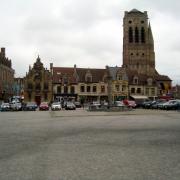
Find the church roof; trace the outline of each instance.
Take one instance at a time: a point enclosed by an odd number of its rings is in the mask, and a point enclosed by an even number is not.
[[[129,13],[141,13],[142,15],[142,12],[136,9],[131,9],[133,10],[129,11]]]

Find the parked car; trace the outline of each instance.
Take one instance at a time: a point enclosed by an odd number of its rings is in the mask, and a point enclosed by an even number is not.
[[[91,104],[95,106],[101,106],[100,102],[98,101],[93,101]]]
[[[3,111],[9,111],[10,110],[10,106],[9,103],[2,103],[0,108],[2,112]]]
[[[68,110],[75,110],[76,108],[75,104],[72,102],[67,102],[65,106],[65,109]]]
[[[51,105],[51,110],[54,110],[52,111],[57,110],[62,110],[62,107],[60,102],[53,102]]]
[[[88,106],[89,111],[90,110],[95,109],[100,109],[101,107],[101,106],[100,102],[96,101],[91,102]]]
[[[39,110],[49,110],[49,106],[47,102],[41,102],[41,104],[39,106]]]
[[[14,101],[10,103],[10,110],[14,111],[18,111],[22,110],[22,104],[19,102]]]
[[[167,102],[167,101],[163,99],[160,99],[156,101],[151,105],[151,107],[149,108],[154,109],[158,109],[159,107],[160,105],[161,107],[163,103]]]
[[[28,111],[36,111],[37,107],[37,104],[34,102],[27,102],[23,108],[23,110]]]
[[[123,103],[127,106],[131,108],[136,108],[136,106],[137,106],[135,101],[131,100],[123,100]]]
[[[180,108],[180,100],[171,100],[169,101],[162,106],[164,106],[163,109],[168,110],[179,110]]]
[[[157,109],[164,109],[164,105],[165,105],[169,102],[165,101],[163,101],[157,104]]]
[[[149,109],[152,104],[154,101],[146,101],[142,103],[142,108]]]
[[[120,107],[124,107],[126,105],[122,102],[124,101],[115,101],[114,104],[115,106]]]
[[[81,108],[82,107],[80,102],[76,101],[74,103],[76,107],[77,108]]]

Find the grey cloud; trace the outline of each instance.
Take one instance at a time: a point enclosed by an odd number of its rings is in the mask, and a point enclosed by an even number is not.
[[[7,0],[1,2],[0,13],[1,18],[6,20],[1,22],[1,31],[0,35],[2,46],[7,47],[7,56],[13,60],[13,66],[18,74],[25,75],[29,64],[33,64],[38,54],[47,68],[51,62],[58,66],[73,66],[76,62],[77,66],[94,67],[103,67],[106,65],[122,65],[122,53],[123,23],[124,11],[129,11],[134,8],[144,11],[148,11],[148,15],[150,19],[155,42],[156,63],[157,69],[160,73],[167,74],[174,79],[177,79],[179,72],[178,68],[180,64],[178,58],[180,57],[179,34],[180,27],[179,16],[179,12],[180,2],[175,0],[172,1],[156,0],[147,1],[133,0],[83,0],[33,0],[29,1],[19,0]]]

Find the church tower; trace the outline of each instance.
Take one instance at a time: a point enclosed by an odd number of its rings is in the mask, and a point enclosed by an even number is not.
[[[130,70],[134,71],[134,70],[138,72],[138,74],[154,75],[156,71],[155,68],[155,61],[154,42],[153,37],[151,29],[150,23],[148,19],[147,11],[141,12],[135,9],[134,9],[130,11],[129,12],[125,11],[125,15],[123,21],[123,35],[124,33],[123,42],[123,67],[125,67]]]

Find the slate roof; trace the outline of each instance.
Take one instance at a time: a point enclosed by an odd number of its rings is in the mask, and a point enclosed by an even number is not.
[[[157,80],[158,81],[172,81],[168,76],[162,75],[161,75],[156,72],[157,73],[151,76],[150,74],[149,76],[145,74],[138,74],[138,72],[134,70],[126,70],[128,76],[129,84],[132,84],[133,83],[133,79],[136,75],[138,78],[138,84],[141,85],[147,84],[147,80],[148,78],[152,78],[153,80],[153,84],[155,84]]]
[[[68,78],[68,82],[71,83],[76,83],[76,78],[74,76],[74,68],[68,67],[53,67],[53,83],[60,83],[62,82],[62,78],[66,76]]]
[[[85,82],[85,76],[87,72],[90,72],[92,76],[92,82],[96,83],[98,82],[102,82],[104,77],[107,75],[107,71],[106,69],[102,69],[86,68],[77,68],[76,71],[77,69],[77,73],[79,78],[79,82]]]
[[[62,78],[65,76],[68,78],[68,82],[70,83],[85,82],[85,77],[87,72],[90,72],[92,76],[92,83],[100,82],[104,80],[104,78],[107,74],[107,70],[105,69],[99,69],[87,68],[83,68],[65,67],[53,67],[53,83],[60,83]]]

